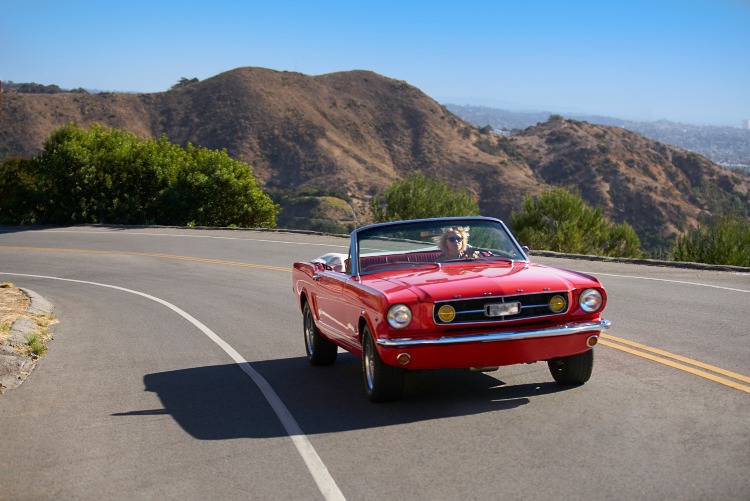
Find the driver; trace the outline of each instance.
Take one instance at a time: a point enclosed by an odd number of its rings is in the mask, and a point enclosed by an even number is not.
[[[462,227],[451,227],[444,230],[443,234],[438,239],[437,245],[442,254],[435,261],[440,262],[453,259],[473,259],[479,257],[478,252],[468,246],[468,228]]]

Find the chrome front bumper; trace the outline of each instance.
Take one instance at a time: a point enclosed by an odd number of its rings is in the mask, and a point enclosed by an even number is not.
[[[550,337],[571,335],[591,331],[599,331],[607,329],[611,326],[611,322],[602,318],[600,321],[575,322],[537,330],[511,331],[464,336],[448,336],[431,339],[397,338],[387,339],[378,339],[377,344],[383,347],[392,348],[401,348],[421,346],[448,345],[455,344],[512,341],[543,337]]]

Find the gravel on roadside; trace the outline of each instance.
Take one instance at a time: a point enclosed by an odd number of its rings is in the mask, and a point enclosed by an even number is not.
[[[53,305],[48,301],[34,292],[27,289],[19,288],[10,283],[0,283],[0,396],[8,389],[14,388],[21,384],[34,369],[38,360],[43,354],[49,341],[52,337],[49,328],[57,321],[52,314]]]

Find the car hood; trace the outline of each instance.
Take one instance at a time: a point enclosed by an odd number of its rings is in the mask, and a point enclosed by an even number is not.
[[[438,301],[461,298],[510,295],[524,293],[567,291],[575,288],[599,286],[599,282],[592,277],[575,272],[531,263],[504,263],[486,265],[462,263],[444,265],[438,268],[412,270],[408,272],[381,274],[379,279],[391,284],[390,289],[408,289],[423,301]]]

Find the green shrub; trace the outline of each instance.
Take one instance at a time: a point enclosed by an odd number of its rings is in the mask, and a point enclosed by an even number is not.
[[[428,178],[423,173],[416,173],[391,184],[382,196],[375,196],[372,200],[370,207],[375,221],[379,222],[436,217],[479,215],[479,207],[477,203],[465,189],[460,189],[436,179]]]
[[[671,252],[671,258],[676,261],[695,262],[750,267],[750,220],[746,217],[738,215],[718,217],[715,221],[704,220],[698,228],[678,237],[677,241]]]
[[[27,342],[30,352],[35,355],[40,357],[46,354],[47,347],[44,341],[39,334],[35,333],[27,336]]]
[[[473,145],[479,149],[479,150],[490,155],[495,156],[499,156],[503,150],[493,141],[489,139],[484,138],[476,141]]]
[[[140,138],[130,133],[94,124],[88,131],[72,124],[57,129],[50,134],[40,155],[24,162],[4,162],[0,171],[0,184],[8,193],[0,193],[0,222],[75,223],[104,223],[184,225],[191,221],[198,225],[214,226],[273,227],[279,208],[260,188],[248,164],[230,158],[225,151],[213,151],[188,145],[186,149],[170,143],[165,135],[155,141]]]
[[[161,165],[152,143],[125,131],[107,129],[96,124],[86,131],[75,125],[71,124],[55,129],[46,141],[42,153],[35,159],[38,169],[39,190],[42,198],[37,208],[40,222],[49,222],[58,224],[77,223],[110,223],[137,224],[154,217],[156,200],[169,184],[169,171],[173,166],[165,167]]]
[[[257,181],[252,175],[252,168],[245,163],[232,160],[225,151],[212,151],[202,148],[196,148],[189,144],[186,150],[181,150],[175,159],[179,168],[175,174],[176,180],[160,196],[157,220],[167,221],[171,224],[183,225],[190,221],[199,226],[228,226],[232,224],[242,227],[273,227],[276,223],[275,219],[279,209],[259,187]]]
[[[0,164],[0,224],[26,224],[35,222],[35,212],[38,196],[36,188],[37,184],[37,166],[33,160],[21,158],[10,158]]]
[[[581,254],[627,257],[641,257],[640,240],[634,230],[627,223],[615,224],[603,216],[601,209],[589,207],[579,195],[560,187],[547,190],[538,198],[527,196],[524,200],[521,211],[511,213],[510,225],[517,239],[523,244],[535,249]]]
[[[349,234],[358,224],[357,215],[353,206],[351,197],[341,191],[310,187],[303,187],[295,189],[270,193],[272,197],[282,208],[277,218],[278,224],[284,228],[305,230],[341,234]]]

